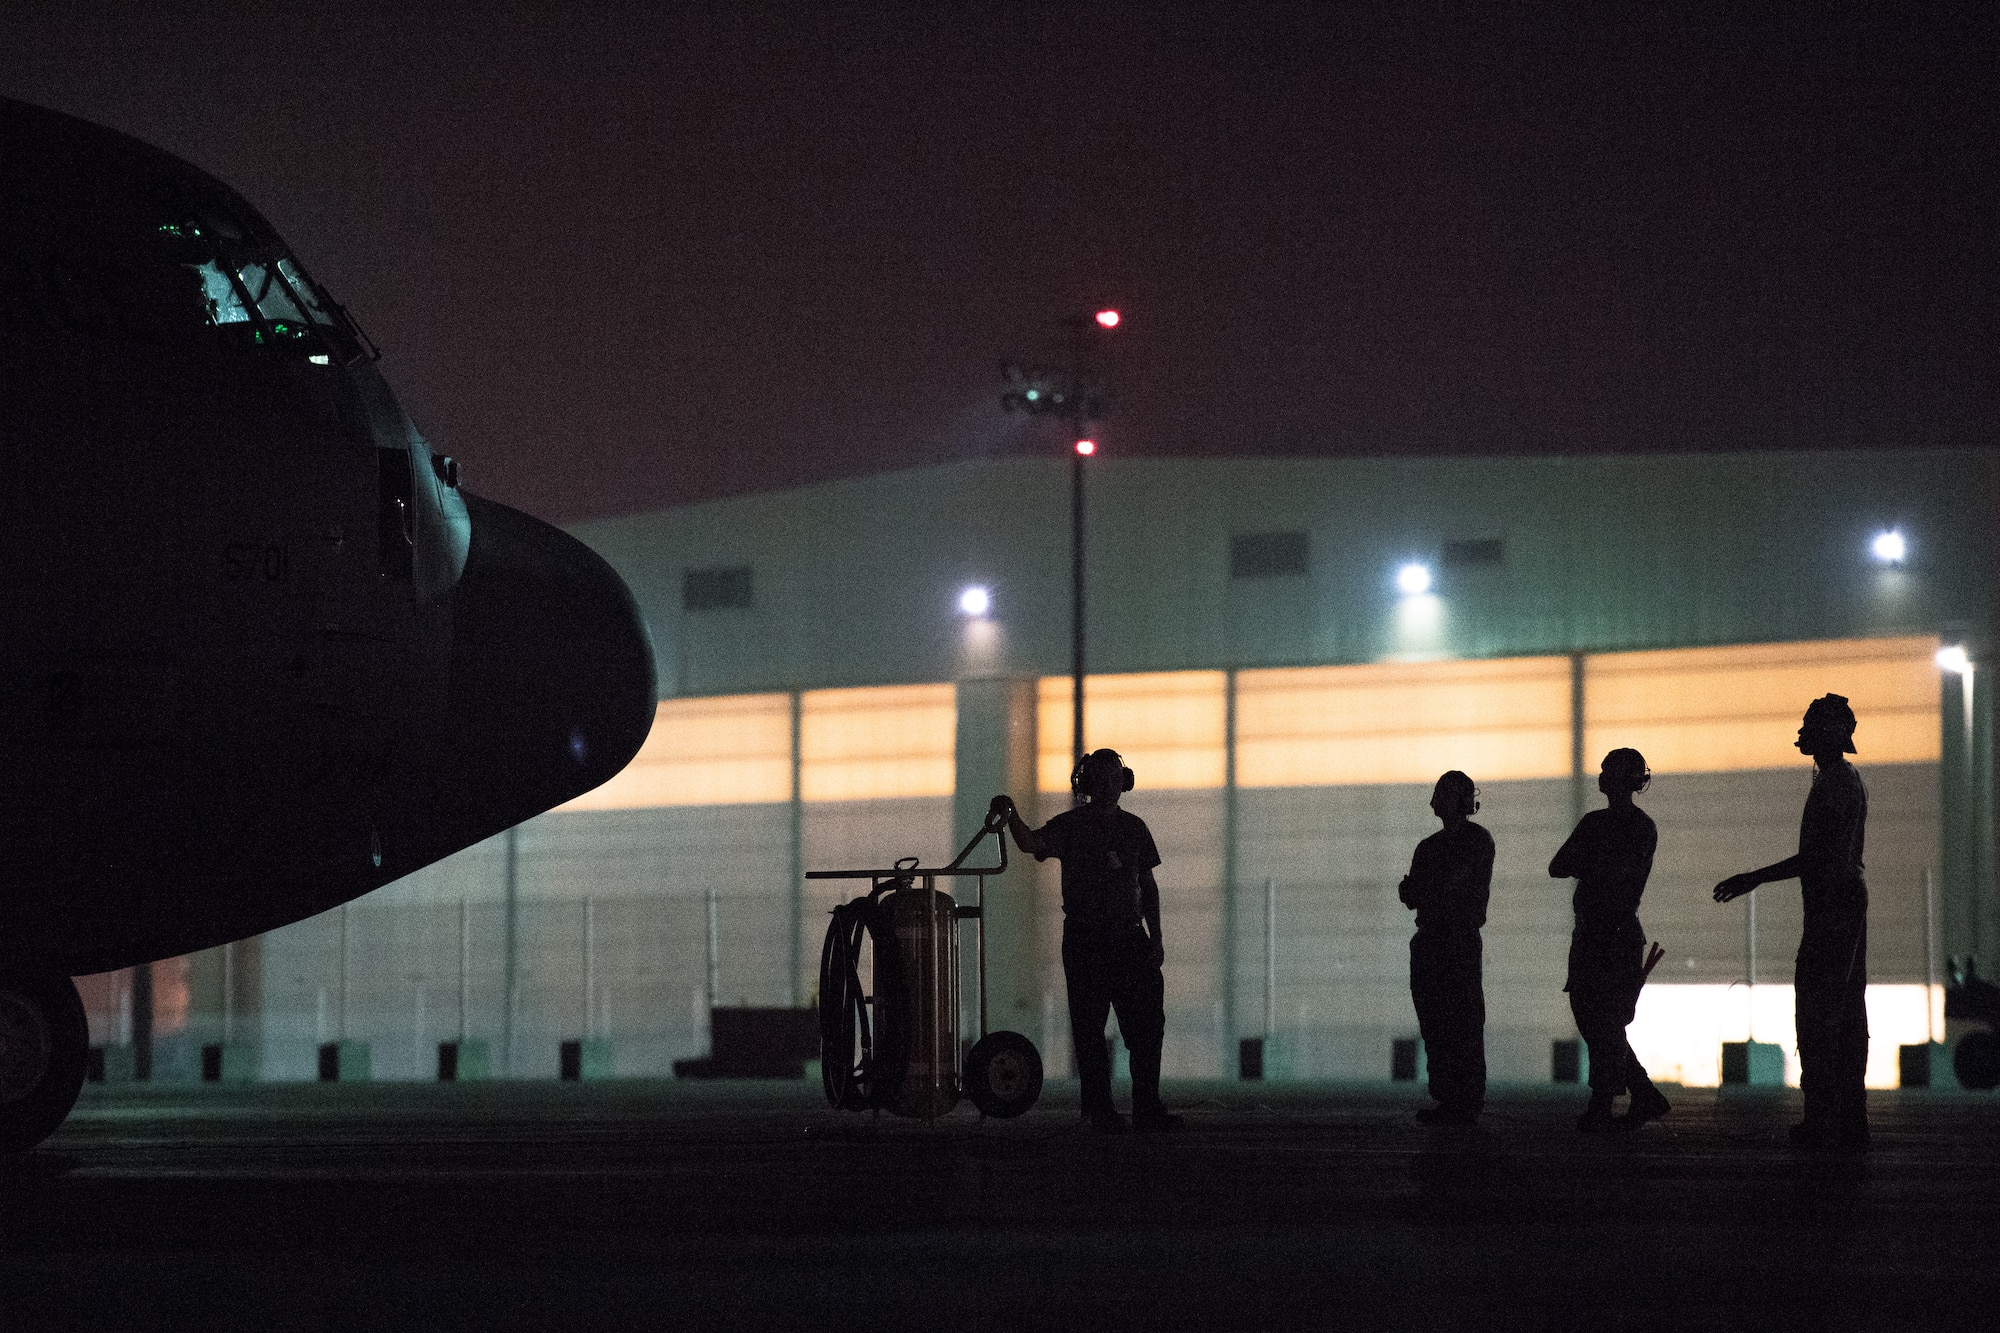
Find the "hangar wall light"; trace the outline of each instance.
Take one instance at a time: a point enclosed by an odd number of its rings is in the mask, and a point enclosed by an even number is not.
[[[986,618],[992,609],[992,597],[989,589],[979,585],[972,585],[963,589],[958,598],[957,605],[960,613],[971,618]]]
[[[1877,534],[1872,540],[1870,549],[1875,561],[1886,564],[1901,564],[1905,559],[1907,552],[1906,538],[1897,530],[1889,530]]]
[[[1430,591],[1432,584],[1432,575],[1428,567],[1419,563],[1408,563],[1399,569],[1396,576],[1396,585],[1400,593],[1406,596],[1417,596]]]

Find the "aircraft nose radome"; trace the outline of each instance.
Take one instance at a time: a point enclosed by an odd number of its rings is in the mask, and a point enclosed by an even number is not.
[[[496,503],[465,495],[473,530],[466,568],[452,599],[451,722],[457,761],[445,784],[458,788],[456,805],[487,833],[496,832],[598,786],[622,769],[644,742],[656,714],[657,692],[653,648],[630,590],[606,562],[582,543],[548,524]]]

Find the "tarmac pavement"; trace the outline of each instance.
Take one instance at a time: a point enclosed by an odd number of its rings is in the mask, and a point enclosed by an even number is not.
[[[1052,1082],[1035,1112],[1012,1122],[981,1121],[968,1107],[931,1125],[827,1110],[816,1085],[793,1083],[501,1083],[92,1087],[65,1128],[35,1153],[0,1164],[0,1328],[489,1329],[581,1328],[1168,1329],[1995,1329],[2000,1319],[2000,1095],[1871,1093],[1876,1146],[1866,1155],[1799,1151],[1784,1140],[1798,1107],[1795,1091],[1664,1089],[1676,1105],[1668,1119],[1625,1135],[1578,1135],[1581,1089],[1497,1088],[1480,1127],[1423,1129],[1410,1116],[1425,1100],[1400,1085],[1169,1083],[1187,1126],[1174,1136],[1095,1136],[1077,1119],[1075,1083]]]

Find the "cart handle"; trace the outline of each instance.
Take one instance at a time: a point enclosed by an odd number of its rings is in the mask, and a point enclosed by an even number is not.
[[[1006,814],[990,810],[980,829],[947,866],[933,869],[899,863],[895,868],[833,871],[807,871],[805,879],[865,879],[931,876],[982,876],[1002,873],[1007,869],[1008,859],[1005,832]],[[999,860],[995,866],[969,867],[963,863],[988,835],[997,836],[999,844]],[[903,858],[913,863],[917,858]]]

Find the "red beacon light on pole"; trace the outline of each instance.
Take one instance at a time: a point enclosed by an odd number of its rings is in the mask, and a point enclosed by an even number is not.
[[[1096,452],[1097,446],[1096,441],[1089,439],[1080,439],[1075,442],[1074,449],[1076,454],[1087,457],[1092,455]]]
[[[1107,329],[1115,328],[1119,324],[1121,319],[1120,312],[1115,309],[1104,309],[1096,312],[1094,316],[1095,322],[1101,327]]]

